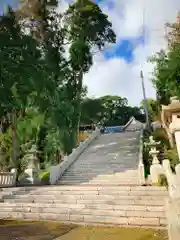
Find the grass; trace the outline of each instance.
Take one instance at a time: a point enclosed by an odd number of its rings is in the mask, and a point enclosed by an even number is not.
[[[166,231],[160,231],[147,229],[137,228],[131,229],[133,228],[127,228],[99,227],[78,227],[80,228],[76,228],[67,234],[61,237],[60,240],[69,240],[73,239],[74,240],[168,240]]]
[[[75,228],[75,225],[73,225],[67,224],[69,225],[58,223],[53,222],[25,221],[5,220],[0,220],[0,240],[10,240],[14,239],[31,240],[52,240],[65,234]]]
[[[167,235],[166,231],[155,230],[136,228],[132,229],[130,228],[96,227],[86,227],[52,222],[26,221],[1,220],[0,220],[0,239],[3,240],[21,239],[30,240],[54,240],[58,238],[60,240],[122,240],[167,240]]]

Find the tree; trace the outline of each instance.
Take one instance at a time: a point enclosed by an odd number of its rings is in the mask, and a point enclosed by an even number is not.
[[[169,103],[170,101],[170,97],[175,96],[176,96],[180,97],[180,42],[180,19],[178,15],[177,22],[170,24],[168,24],[170,30],[168,34],[168,48],[166,52],[162,50],[150,59],[150,61],[154,63],[155,65],[152,81],[156,89],[159,103],[165,105]],[[161,119],[163,126],[165,129],[168,135],[171,147],[175,146],[174,145],[174,142],[173,137],[168,128],[163,118],[163,116],[161,113]]]
[[[53,134],[54,137],[58,138],[57,141],[58,142],[65,137],[69,135],[69,128],[72,124],[72,108],[71,103],[68,99],[67,79],[69,79],[71,75],[69,68],[68,63],[63,56],[64,52],[64,46],[65,32],[60,24],[62,16],[56,12],[57,1],[40,1],[34,0],[33,2],[27,1],[21,1],[22,3],[17,13],[21,21],[25,21],[26,25],[24,25],[34,30],[29,32],[31,32],[31,36],[40,42],[41,49],[44,55],[44,59],[48,68],[48,74],[45,89],[46,91],[42,93],[41,98],[37,100],[40,102],[40,109],[42,112],[46,111],[46,117],[49,127],[50,133],[57,131],[60,135]],[[74,146],[66,141],[64,141],[65,145],[60,149],[62,150],[70,152]],[[24,8],[29,9],[29,10],[24,12]],[[49,107],[47,112],[47,106]],[[57,152],[59,152],[59,146]]]
[[[75,134],[73,139],[77,139],[76,133],[79,128],[79,124],[81,115],[80,103],[82,98],[82,94],[83,84],[82,86],[83,73],[86,73],[90,68],[92,64],[92,48],[97,48],[100,50],[104,47],[106,43],[115,43],[116,39],[115,34],[112,29],[112,24],[108,20],[107,16],[103,13],[97,4],[91,1],[87,0],[77,0],[75,3],[71,4],[65,14],[66,24],[68,31],[68,36],[67,41],[71,42],[69,50],[70,58],[70,68],[72,71],[72,78],[70,79],[72,88],[69,101],[70,100],[74,107],[74,117],[72,129],[72,133]]]
[[[157,121],[159,116],[158,115],[158,105],[157,101],[151,98],[150,98],[146,100],[147,104],[149,117],[151,122],[156,121]],[[144,110],[144,100],[142,100],[140,104],[142,110],[143,108]]]
[[[177,18],[176,22],[172,23],[167,23],[166,25],[167,29],[169,29],[167,37],[168,43],[169,48],[173,48],[175,46],[180,44],[180,14],[179,12]]]
[[[0,33],[1,37],[0,46],[1,76],[1,86],[0,90],[1,100],[1,107],[0,111],[1,117],[1,123],[5,122],[8,123],[6,128],[10,127],[8,125],[11,124],[12,128],[12,157],[14,164],[16,164],[16,160],[19,154],[18,151],[18,142],[16,130],[17,121],[17,117],[23,115],[24,110],[27,104],[29,96],[33,93],[35,85],[34,79],[41,77],[41,72],[38,68],[42,62],[40,58],[40,51],[38,50],[36,41],[30,37],[22,33],[20,26],[16,19],[15,15],[12,9],[8,7],[7,13],[0,18]]]
[[[178,15],[177,20],[175,23],[167,24],[168,28],[169,26],[169,31],[167,36],[168,40],[168,49],[166,52],[162,50],[149,59],[149,60],[155,64],[154,72],[152,81],[155,87],[161,104],[165,104],[169,103],[169,100],[171,96],[179,96],[180,98],[180,83],[179,85],[180,79],[180,15]]]
[[[81,114],[80,123],[85,125],[96,124],[102,120],[104,111],[104,107],[103,107],[101,99],[97,98],[85,98],[81,103]]]
[[[118,96],[103,96],[103,97],[92,99],[88,98],[81,102],[82,110],[81,124],[93,124],[101,122],[102,122],[106,123],[104,124],[109,126],[118,125],[125,125],[132,116],[133,116],[138,120],[144,122],[145,120],[144,114],[142,114],[141,109],[137,107],[134,107],[128,106],[128,102],[126,98],[122,98]]]
[[[76,145],[76,138],[78,126],[81,115],[81,104],[86,92],[86,87],[82,85],[83,74],[89,70],[93,62],[93,56],[92,49],[97,48],[101,51],[106,43],[115,43],[115,35],[112,29],[111,24],[98,6],[90,1],[77,1],[69,6],[69,10],[62,15],[57,13],[56,9],[57,5],[57,1],[39,0],[21,0],[19,8],[14,12],[10,7],[7,12],[0,17],[0,72],[1,76],[0,93],[0,102],[1,100],[0,114],[1,126],[3,134],[2,140],[7,146],[5,151],[8,159],[9,148],[13,153],[13,163],[20,168],[19,164],[27,150],[25,146],[35,143],[41,152],[40,157],[42,162],[48,159],[52,162],[56,161],[62,152],[69,154]],[[94,100],[97,104],[96,116],[92,116],[91,122],[101,119],[106,108],[101,104],[102,100]],[[69,44],[69,57],[66,57],[65,50],[66,44]],[[82,115],[82,121],[89,119]],[[118,105],[118,101],[113,100],[114,104]],[[28,125],[27,129],[23,130],[26,124]]]
[[[61,16],[51,9],[49,9],[49,4],[46,0],[40,1],[36,0],[30,1],[24,0],[18,13],[21,19],[25,20],[27,26],[27,22],[31,30],[33,25],[35,25],[32,35],[39,40],[46,50],[48,46],[52,46],[52,41],[49,45],[50,38],[52,37],[52,28],[48,25],[52,22],[53,28],[56,21],[56,36],[59,35],[61,40],[58,44],[60,50],[64,49],[64,42],[69,43],[69,59],[66,59],[65,64],[60,66],[57,63],[63,62],[52,57],[57,54],[58,50],[54,49],[54,54],[51,55],[49,63],[57,66],[58,69],[51,71],[57,73],[56,78],[63,75],[66,83],[58,85],[64,86],[59,90],[59,94],[63,95],[63,101],[58,102],[64,102],[66,106],[70,105],[68,112],[71,116],[67,116],[64,121],[68,130],[65,134],[65,138],[73,139],[72,148],[75,147],[77,138],[77,131],[81,114],[81,101],[84,94],[84,88],[82,82],[83,74],[88,71],[92,64],[92,53],[91,51],[94,46],[101,50],[105,45],[107,43],[115,43],[115,35],[112,29],[111,24],[108,20],[106,15],[102,13],[102,12],[98,5],[87,0],[80,1],[79,0],[69,6],[69,9]],[[50,1],[54,8],[57,6],[57,1]],[[25,7],[29,11],[24,11]],[[48,52],[52,52],[52,47]],[[65,68],[65,72],[61,70]],[[56,121],[60,121],[58,117]],[[57,24],[61,22],[64,24]],[[65,115],[62,111],[61,114]],[[65,99],[68,101],[65,103]]]

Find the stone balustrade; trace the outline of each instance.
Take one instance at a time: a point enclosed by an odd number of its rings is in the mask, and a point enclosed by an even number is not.
[[[143,155],[143,130],[142,128],[140,135],[139,150],[139,162],[138,169],[139,173],[140,185],[146,184],[145,183],[145,174],[144,170]]]
[[[73,151],[69,156],[65,156],[64,161],[57,165],[56,166],[52,166],[50,170],[50,184],[56,184],[57,181],[63,174],[77,159],[80,155],[81,153],[85,151],[85,150],[89,145],[92,141],[100,135],[100,131],[101,130],[97,129],[91,134],[91,136],[83,142],[75,149]]]
[[[171,168],[170,165],[170,161],[168,160],[164,160],[163,162],[163,166],[164,172],[167,178],[168,184],[169,197],[167,200],[166,205],[166,209],[168,224],[168,226],[169,240],[173,240],[180,239],[180,164],[177,164],[175,168],[175,173],[173,173]]]
[[[10,187],[15,186],[16,182],[16,170],[14,169],[12,169],[11,172],[0,172],[0,187]]]

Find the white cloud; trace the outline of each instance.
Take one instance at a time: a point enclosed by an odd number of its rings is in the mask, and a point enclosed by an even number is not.
[[[152,65],[146,62],[147,57],[150,56],[161,49],[162,47],[166,47],[166,42],[164,38],[165,32],[164,24],[169,21],[174,21],[177,15],[178,10],[180,10],[180,1],[178,0],[125,0],[112,0],[116,9],[109,10],[101,4],[102,8],[108,15],[113,24],[113,28],[118,36],[118,39],[122,38],[128,38],[137,36],[141,33],[143,25],[143,8],[145,13],[145,23],[147,32],[144,46],[140,45],[134,49],[134,61],[130,64],[120,59],[103,60],[102,62],[96,62],[95,58],[95,63],[89,73],[84,78],[84,82],[89,86],[89,94],[99,96],[106,94],[118,94],[122,96],[126,96],[128,99],[130,104],[134,105],[138,105],[142,98],[141,80],[139,76],[140,69],[143,68],[145,79],[146,93],[147,97],[155,97],[155,91],[152,86],[150,79],[151,79]]]
[[[165,34],[164,24],[167,22],[176,20],[177,13],[180,9],[180,1],[178,0],[112,0],[114,7],[113,9],[108,9],[105,4],[106,0],[100,6],[107,15],[108,13],[109,19],[113,23],[113,28],[117,35],[118,39],[125,38],[138,37],[142,31],[143,23],[143,8],[145,11],[145,15],[146,37],[144,46],[140,45],[135,48],[133,53],[134,55],[134,60],[132,63],[128,63],[119,58],[115,58],[106,60],[101,53],[94,57],[94,64],[88,74],[84,75],[84,83],[88,85],[89,95],[100,96],[107,94],[117,94],[128,98],[130,104],[134,105],[138,105],[142,98],[141,82],[139,76],[140,69],[143,68],[145,78],[145,82],[147,97],[155,97],[155,92],[150,81],[152,68],[151,64],[146,62],[147,57],[152,55],[163,47],[166,47],[166,42],[164,38]]]

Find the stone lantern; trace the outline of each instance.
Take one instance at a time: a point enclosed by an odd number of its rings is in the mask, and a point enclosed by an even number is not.
[[[26,162],[27,160],[28,165],[27,170],[26,168],[25,172],[27,176],[26,178],[30,184],[33,184],[37,182],[35,181],[38,181],[37,171],[39,168],[39,162],[37,156],[37,149],[36,145],[32,145],[31,149],[28,152],[25,156]]]
[[[152,157],[153,158],[151,168],[150,166],[150,170],[151,182],[153,183],[157,183],[158,181],[159,175],[164,173],[164,172],[163,168],[159,161],[157,155],[158,157],[159,152],[156,147],[161,144],[159,143],[161,142],[156,142],[153,138],[153,136],[150,136],[149,139],[149,143],[146,144],[150,147],[150,151],[149,153]]]
[[[175,139],[177,147],[178,155],[180,159],[180,101],[176,98],[178,97],[172,97],[171,99],[171,103],[168,105],[167,106],[163,106],[162,109],[167,119],[168,117],[170,122],[169,127],[169,129],[172,135],[173,134],[175,137]]]

